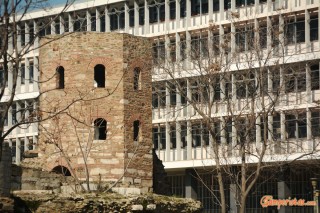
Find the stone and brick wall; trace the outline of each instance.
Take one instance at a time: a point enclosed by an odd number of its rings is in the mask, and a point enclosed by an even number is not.
[[[82,32],[84,33],[73,33],[64,37],[54,36],[41,40],[42,45],[50,41],[41,48],[39,57],[41,76],[40,81],[45,82],[40,85],[40,98],[39,115],[43,119],[58,113],[59,115],[40,123],[39,138],[39,158],[43,168],[51,170],[57,166],[63,166],[69,169],[72,174],[84,180],[86,163],[91,181],[116,181],[121,179],[119,186],[140,188],[140,192],[148,192],[152,186],[152,166],[151,95],[151,45],[147,39],[124,34],[108,33]],[[97,117],[107,120],[107,135],[106,140],[94,140],[94,121]],[[105,88],[94,88],[94,67],[99,64],[105,66]],[[57,80],[56,69],[60,66],[64,67],[64,89],[57,89]],[[141,85],[139,90],[134,90],[134,70],[138,66],[141,71],[140,81]],[[136,119],[140,121],[139,141],[135,143],[133,139],[133,123]]]
[[[5,196],[3,197],[7,197],[10,196],[11,184],[11,170],[12,172],[11,165],[11,160],[12,162],[11,154],[11,150],[8,143],[4,143],[2,147],[2,151],[0,163],[0,197]]]

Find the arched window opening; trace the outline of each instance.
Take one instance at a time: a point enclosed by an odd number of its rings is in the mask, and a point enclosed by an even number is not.
[[[57,79],[56,77],[57,81],[57,89],[63,89],[64,87],[64,68],[61,66],[60,66],[56,69],[56,73]]]
[[[107,122],[105,119],[101,118],[97,118],[94,122],[94,139],[97,140],[105,140],[106,138]]]
[[[94,86],[97,87],[105,87],[105,67],[103,65],[99,64],[94,67]]]
[[[133,137],[135,142],[137,142],[139,139],[140,126],[140,122],[141,121],[137,120],[133,122]]]
[[[57,166],[53,168],[52,171],[53,172],[59,174],[61,174],[65,176],[71,176],[71,174],[69,170],[67,170],[69,169],[63,166]]]
[[[141,90],[141,72],[140,68],[135,68],[134,71],[134,90]]]

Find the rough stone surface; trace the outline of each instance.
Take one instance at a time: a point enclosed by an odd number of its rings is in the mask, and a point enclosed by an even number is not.
[[[2,149],[2,153],[0,153],[1,158],[0,159],[0,196],[6,197],[10,196],[11,184],[11,172],[12,174],[11,164],[12,160],[11,159],[11,150],[8,143],[4,143]]]
[[[123,177],[142,179],[125,187],[141,188],[140,192],[144,191],[148,192],[152,191],[152,138],[151,83],[151,46],[148,39],[125,34],[109,33],[83,32],[81,33],[73,33],[65,37],[54,36],[41,40],[42,44],[50,40],[54,40],[41,48],[39,57],[41,74],[40,81],[46,81],[41,86],[40,108],[43,113],[39,116],[45,117],[64,110],[64,112],[53,118],[42,122],[39,131],[38,151],[41,167],[49,171],[58,166],[66,167],[81,180],[86,179],[85,166],[83,152],[87,154],[87,166],[91,182],[120,180],[117,185],[121,186]],[[94,122],[98,117],[107,120],[107,140],[94,140]],[[94,69],[96,65],[103,65],[105,69],[105,88],[95,88],[94,83]],[[64,67],[64,89],[57,89],[58,78],[55,70],[60,66]],[[134,90],[134,70],[137,66],[141,70],[140,83],[140,89]],[[138,142],[134,141],[134,127],[133,123],[138,120],[140,121]],[[63,147],[63,154],[56,146]],[[70,161],[70,165],[66,160]]]
[[[21,193],[15,197],[16,201],[16,206],[20,206],[18,210],[17,207],[15,212],[31,211],[36,213],[39,212],[62,212],[66,213],[81,212],[86,212],[90,213],[97,212],[124,212],[122,213],[132,212],[177,213],[175,212],[186,213],[196,213],[201,212],[201,202],[190,199],[178,198],[149,194],[137,196],[124,196],[112,193],[104,194],[83,194],[71,196],[53,195],[33,196],[35,195],[27,193],[25,194]]]

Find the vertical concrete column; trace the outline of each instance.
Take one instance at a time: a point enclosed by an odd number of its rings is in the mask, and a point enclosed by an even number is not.
[[[134,33],[135,35],[139,35],[139,6],[136,0],[134,0]]]
[[[225,146],[227,145],[226,134],[226,123],[224,117],[220,117],[221,123],[221,143],[224,147]]]
[[[311,115],[311,111],[310,108],[307,108],[306,117],[307,115],[307,140],[311,140],[312,138],[312,124],[311,119],[312,119]]]
[[[51,18],[50,28],[52,36],[53,35],[58,34],[60,33],[59,32],[57,33],[56,31],[55,33],[55,28],[56,20],[52,20]]]
[[[91,15],[89,11],[87,9],[86,13],[87,27],[87,31],[92,31],[91,22]]]
[[[278,193],[278,199],[288,199],[290,197],[291,193],[291,192],[285,181],[280,181],[277,183]],[[280,213],[291,213],[292,211],[292,207],[288,206],[281,206],[281,208],[277,211]]]
[[[308,10],[309,9],[305,9],[305,37],[306,51],[309,52],[311,51],[310,34],[310,14]]]
[[[190,120],[188,120],[187,123],[187,160],[192,160],[192,124]]]
[[[285,121],[285,115],[283,111],[281,111],[280,113],[280,117],[281,133],[281,140],[284,141],[285,141],[287,137],[286,136]]]
[[[25,136],[27,135],[25,133],[24,140],[25,141],[24,148],[25,150],[29,150],[29,137]]]
[[[306,85],[307,101],[308,103],[312,103],[312,98],[311,83],[312,79],[311,78],[311,71],[310,67],[308,63],[306,63],[305,71],[306,73]]]
[[[181,9],[180,0],[176,0],[176,29],[179,29],[180,27],[180,14],[181,16],[180,11]]]
[[[284,32],[284,27],[285,23],[284,22],[284,18],[282,14],[279,14],[279,32]],[[285,36],[284,38],[284,33],[279,33],[279,42],[278,47],[274,47],[277,48],[277,52],[277,54],[279,50],[278,49],[279,48],[281,48],[281,46],[284,46],[285,49],[284,42],[285,44],[284,40]],[[286,52],[286,49],[285,50]]]
[[[21,33],[21,29],[20,25],[17,25],[17,33],[18,31],[17,36],[17,49],[20,50],[21,50],[21,35],[20,31]]]
[[[33,59],[33,69],[34,79],[33,84],[34,88],[33,89],[34,92],[38,92],[39,90],[39,83],[38,85],[39,77],[39,62],[38,57],[35,56]]]
[[[16,85],[16,94],[22,93],[21,92],[21,62],[19,62],[18,66],[17,64],[18,69],[18,73]]]
[[[182,160],[181,157],[181,125],[179,121],[176,121],[176,146],[177,154],[177,158],[178,162],[180,160]]]
[[[101,15],[99,10],[97,9],[95,10],[96,14],[96,30],[97,32],[101,32],[101,22],[100,17]]]
[[[181,117],[183,115],[182,111],[183,109],[181,107],[181,95],[178,87],[176,87],[176,110],[178,114],[178,117]]]
[[[267,135],[270,142],[272,140],[273,136],[273,116],[274,115],[270,114],[268,116],[268,127],[267,125],[268,129],[268,135]]]
[[[189,100],[192,100],[192,96],[191,92],[190,85],[191,84],[189,79],[187,79],[187,97],[188,101],[187,106],[187,116],[189,119],[192,114],[192,106]]]
[[[232,213],[236,213],[238,212],[237,205],[238,196],[238,192],[236,184],[230,184],[230,189],[229,187],[230,195],[230,201],[229,206],[230,204],[230,211],[228,212]]]
[[[165,48],[166,54],[165,52],[166,57],[166,61],[171,61],[170,50],[170,39],[168,35],[166,33],[165,38]],[[170,93],[169,94],[170,96]],[[170,98],[169,99],[170,101]]]
[[[145,22],[144,24],[145,28],[144,33],[145,35],[149,34],[149,12],[148,1],[146,0],[144,0],[144,5],[145,9],[144,13],[145,11]]]
[[[2,151],[1,155],[0,166],[0,197],[8,197],[10,196],[11,184],[11,177],[12,169],[11,164],[12,160],[11,155],[11,150],[8,143],[3,143]]]
[[[129,33],[129,9],[128,2],[125,2],[124,5],[125,21],[125,29],[124,29],[126,33]]]
[[[110,32],[110,22],[109,9],[107,5],[105,8],[105,32]]]
[[[236,30],[233,22],[231,22],[231,54],[233,58],[234,56],[235,51],[236,53],[236,41],[235,36]]]
[[[166,133],[165,131],[166,137],[166,161],[171,161],[170,155],[171,145],[170,129],[170,125],[168,121],[165,124],[165,129]]]
[[[33,136],[33,150],[35,150],[36,149],[38,140],[37,135],[33,135],[32,138]]]
[[[190,26],[191,28],[191,0],[186,0],[186,23],[187,31]]]
[[[262,142],[261,131],[261,116],[258,114],[257,113],[256,120],[256,147],[259,148],[260,148]]]
[[[186,198],[191,198],[196,200],[197,198],[197,181],[196,176],[197,176],[196,172],[192,169],[186,169],[185,172],[185,192]]]
[[[20,140],[17,136],[16,138],[16,164],[19,165],[20,165],[21,161],[21,148],[20,150],[21,142]]]
[[[232,97],[231,110],[238,110],[238,109],[237,105],[238,106],[237,102],[238,102],[236,93],[237,87],[235,81],[236,83],[235,75],[233,72],[231,75],[232,92]]]
[[[170,7],[169,3],[170,4],[169,0],[165,0],[165,28],[168,32],[170,29],[170,24],[169,26],[170,16],[170,9],[169,5]]]
[[[30,40],[30,36],[29,32],[30,34],[30,29],[28,24],[26,21],[24,25],[25,25],[25,44],[28,44]]]
[[[225,12],[224,7],[224,0],[219,0],[219,7],[220,21],[223,21],[225,18],[224,19],[225,15],[224,17]]]
[[[271,43],[272,45],[272,34],[271,36],[272,30],[272,22],[270,17],[268,15],[267,20],[267,51],[269,55],[270,52],[272,47]],[[269,3],[269,1],[271,0],[268,0],[268,5]]]
[[[176,45],[176,61],[180,62],[179,61],[181,60],[180,55],[180,35],[177,33],[175,33]],[[176,66],[178,70],[179,72],[180,70],[181,69],[179,65]],[[178,94],[179,92],[180,93],[177,89],[177,96]],[[181,97],[179,93],[180,98],[180,99],[181,100]],[[181,109],[179,108],[177,107],[177,109]],[[180,101],[180,103],[182,102]]]
[[[33,111],[36,117],[36,118],[33,119],[39,119],[37,118],[38,114],[37,111],[38,113],[38,108],[37,101],[35,100],[33,100]],[[33,125],[33,132],[38,132],[38,124],[39,123],[35,122],[31,125]]]
[[[158,133],[157,137],[158,135],[158,156],[160,156],[160,150],[163,149],[161,141],[161,129],[160,124],[161,123],[157,124]],[[166,160],[165,158],[164,160]]]
[[[68,16],[68,23],[69,31],[67,32],[73,32],[74,31],[73,20],[71,13],[69,13]]]
[[[190,69],[191,67],[191,60],[190,56],[191,50],[191,36],[189,31],[186,31],[186,48],[187,62],[186,69]]]
[[[65,24],[64,26],[65,22],[64,17],[61,15],[59,18],[60,30],[60,34],[63,34],[65,31]]]
[[[254,5],[255,9],[255,12],[253,13],[258,14],[260,14],[259,5],[260,1],[259,0],[255,0],[255,4],[254,2],[255,6]]]
[[[13,71],[13,66],[12,62],[8,62],[8,88],[11,90],[13,86],[13,76],[12,69]],[[10,44],[9,46],[11,46]]]
[[[213,22],[213,1],[211,0],[212,1],[209,0],[208,3],[208,8],[209,6],[208,11],[209,19],[209,23],[212,22]]]
[[[29,67],[30,65],[29,60],[25,55],[25,61],[24,59],[25,63],[25,92],[29,92],[29,81],[30,77],[29,72]]]

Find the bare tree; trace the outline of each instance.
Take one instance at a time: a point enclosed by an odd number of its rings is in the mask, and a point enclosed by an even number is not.
[[[40,116],[38,111],[32,105],[19,109],[16,108],[15,103],[15,99],[17,95],[17,85],[20,83],[25,81],[36,82],[37,86],[41,83],[37,79],[33,79],[33,76],[29,76],[29,80],[25,78],[26,67],[23,61],[27,54],[38,51],[41,46],[39,43],[40,38],[45,37],[47,31],[51,31],[51,25],[57,21],[62,14],[66,11],[73,2],[73,0],[66,0],[65,4],[61,7],[61,11],[50,18],[40,18],[39,26],[37,28],[33,25],[26,31],[25,27],[21,25],[21,22],[27,18],[26,14],[40,9],[45,10],[49,10],[51,6],[49,2],[41,0],[21,1],[23,0],[13,1],[6,0],[0,2],[0,82],[0,98],[2,101],[0,115],[0,148],[1,150],[5,139],[15,128],[41,121],[40,120]],[[11,112],[15,122],[7,128],[5,128],[8,117],[8,112]],[[23,115],[16,119],[18,114]],[[42,43],[42,45],[46,45],[46,43]]]
[[[295,55],[295,49],[290,49],[289,45],[293,38],[302,41],[301,32],[294,31],[290,24],[290,18],[280,15],[257,22],[251,21],[240,22],[238,13],[230,13],[230,24],[218,25],[213,24],[206,30],[194,33],[180,34],[177,49],[169,34],[164,40],[157,40],[154,49],[155,68],[154,73],[155,79],[154,94],[156,105],[161,115],[161,107],[166,106],[167,119],[171,122],[184,122],[187,130],[175,130],[189,138],[186,143],[183,139],[181,145],[187,149],[187,155],[192,156],[191,147],[203,147],[213,162],[213,168],[209,171],[216,176],[219,187],[219,196],[213,195],[213,199],[218,203],[223,213],[227,212],[228,206],[225,192],[230,183],[235,184],[234,194],[240,212],[245,213],[247,198],[264,170],[275,170],[282,165],[291,163],[308,156],[318,156],[319,141],[313,139],[313,144],[309,147],[289,138],[307,138],[307,127],[310,133],[309,138],[316,136],[317,130],[313,129],[311,136],[312,123],[306,121],[306,109],[299,109],[297,113],[291,110],[285,111],[281,106],[297,100],[295,97],[299,91],[311,91],[310,84],[306,80],[308,73],[304,64],[299,63]],[[166,103],[179,94],[174,107],[170,108]],[[319,61],[311,59],[308,63],[310,68],[314,65],[319,66]],[[297,137],[296,125],[301,125],[301,131]],[[311,110],[318,111],[320,107],[315,107]],[[298,157],[292,157],[294,153],[299,153]]]

